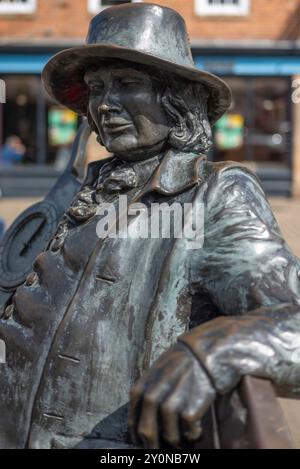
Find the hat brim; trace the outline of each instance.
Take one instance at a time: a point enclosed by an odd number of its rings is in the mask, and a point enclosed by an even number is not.
[[[42,73],[42,78],[45,88],[50,96],[62,104],[79,114],[86,115],[87,111],[88,97],[88,88],[84,80],[84,75],[88,67],[92,65],[96,65],[99,59],[119,59],[155,67],[160,70],[179,75],[186,79],[204,84],[210,92],[208,104],[208,116],[211,126],[224,114],[231,104],[231,92],[229,86],[222,80],[216,76],[208,72],[192,67],[183,66],[143,52],[109,44],[95,44],[93,45],[85,45],[64,50],[53,56],[46,65]]]

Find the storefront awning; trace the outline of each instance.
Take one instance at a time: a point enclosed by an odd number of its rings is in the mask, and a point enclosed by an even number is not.
[[[289,57],[279,56],[252,56],[212,54],[208,55],[202,55],[198,54],[194,56],[195,63],[198,68],[204,69],[220,75],[280,76],[288,76],[300,74],[300,56]],[[40,74],[44,66],[54,54],[0,54],[0,74],[22,73],[35,74]]]
[[[240,75],[263,76],[288,76],[300,74],[300,57],[290,57],[274,56],[270,57],[262,56],[248,56],[226,55],[207,55],[203,56],[197,55],[194,58],[196,66],[216,74],[223,75]]]
[[[14,54],[0,54],[0,74],[19,74],[24,73],[33,74],[40,74],[44,66],[53,54],[24,54],[20,55]]]

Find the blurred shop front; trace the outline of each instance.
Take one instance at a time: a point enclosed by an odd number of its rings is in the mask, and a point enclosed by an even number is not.
[[[45,195],[53,185],[59,175],[66,166],[70,156],[71,145],[75,137],[79,122],[78,116],[72,112],[52,101],[44,90],[41,81],[40,75],[44,65],[52,55],[60,49],[41,51],[33,50],[15,50],[11,46],[8,51],[0,51],[0,77],[5,81],[6,89],[6,102],[0,106],[0,146],[8,157],[0,159],[0,186],[3,197],[28,197]],[[24,150],[16,162],[10,143],[14,138],[18,139]]]
[[[264,187],[269,195],[292,195],[295,167],[300,168],[300,145],[298,159],[294,152],[297,123],[293,118],[292,81],[294,76],[300,75],[300,49],[292,49],[288,46],[279,48],[274,45],[269,48],[251,49],[249,47],[242,49],[227,47],[223,46],[193,46],[193,55],[197,66],[223,77],[232,88],[233,102],[231,109],[214,127],[214,147],[210,155],[211,160],[232,160],[242,162],[256,172],[261,179]],[[65,167],[70,156],[71,145],[80,122],[78,116],[54,102],[48,97],[42,86],[40,75],[45,64],[53,54],[75,44],[66,44],[55,46],[0,46],[0,78],[6,81],[6,103],[0,106],[0,145],[4,145],[10,137],[17,136],[25,149],[19,161],[8,165],[0,162],[0,190],[3,197],[41,197],[47,194]],[[102,152],[96,144],[94,151],[101,156]]]
[[[299,75],[300,69],[300,53],[287,49],[279,54],[276,47],[270,50],[233,50],[222,51],[221,55],[217,49],[203,49],[194,50],[194,56],[196,65],[220,76],[229,84],[232,90],[233,100],[231,108],[216,124],[214,130],[214,147],[210,156],[214,161],[231,160],[241,162],[256,172],[260,178],[266,191],[270,195],[277,195],[288,196],[293,194],[293,171],[294,167],[293,140],[296,124],[293,120],[292,85],[293,76]]]

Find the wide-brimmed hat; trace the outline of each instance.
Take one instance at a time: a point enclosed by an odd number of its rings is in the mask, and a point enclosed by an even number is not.
[[[88,88],[84,80],[84,74],[91,65],[101,65],[101,60],[106,59],[124,60],[155,67],[161,71],[169,72],[189,80],[204,84],[209,91],[208,114],[211,125],[228,109],[231,102],[231,93],[227,84],[215,75],[199,69],[195,67],[192,56],[185,23],[182,17],[172,9],[149,3],[135,3],[116,6],[105,9],[91,20],[86,45],[64,50],[52,57],[43,70],[42,79],[48,94],[65,106],[80,114],[86,115],[88,100]]]

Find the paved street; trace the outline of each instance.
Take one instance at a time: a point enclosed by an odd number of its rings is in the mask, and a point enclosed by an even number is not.
[[[270,202],[280,227],[285,238],[290,247],[296,255],[300,258],[300,198],[294,198],[290,199],[282,198],[269,198]]]

